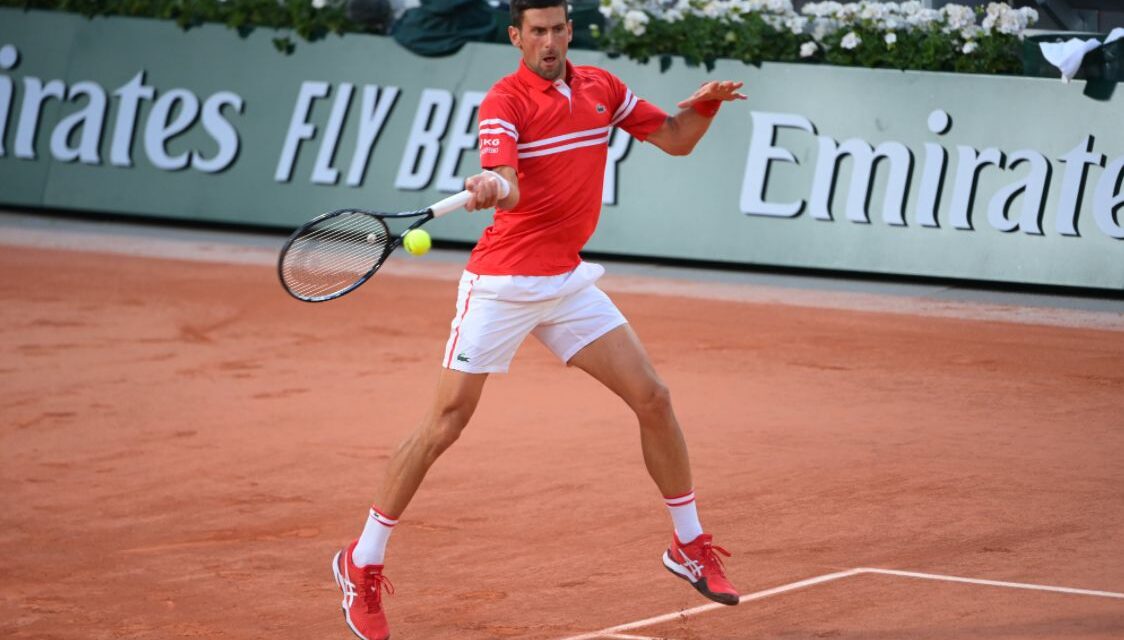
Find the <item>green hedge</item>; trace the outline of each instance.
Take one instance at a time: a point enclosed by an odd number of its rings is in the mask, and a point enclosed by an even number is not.
[[[0,0],[0,6],[17,8],[78,13],[89,17],[100,16],[129,16],[171,20],[186,29],[208,23],[223,23],[244,35],[256,27],[267,27],[289,33],[273,40],[279,51],[291,52],[295,46],[293,37],[313,41],[332,33],[363,32],[367,27],[348,18],[343,0],[197,0]]]
[[[593,13],[589,0],[576,0],[581,44],[592,45],[611,53],[644,62],[657,57],[665,69],[673,56],[683,56],[689,64],[703,64],[710,68],[719,57],[757,63],[764,61],[817,62],[848,66],[1010,74],[1023,73],[1022,44],[1025,28],[1037,21],[1037,14],[1031,9],[1013,9],[1005,3],[992,3],[984,10],[949,4],[939,10],[925,9],[915,0],[900,3],[862,2],[855,3],[821,2],[807,4],[797,14],[790,0],[600,0],[604,29],[586,14]],[[186,29],[206,23],[223,23],[244,35],[258,26],[282,31],[273,44],[286,54],[295,48],[294,38],[313,41],[330,34],[370,31],[368,27],[348,17],[344,0],[2,0],[0,6],[79,13],[88,16],[130,16],[172,20]],[[586,37],[592,26],[596,40]]]
[[[602,11],[609,23],[601,38],[603,49],[641,61],[659,57],[665,67],[674,55],[683,56],[689,64],[711,65],[719,57],[754,63],[765,61],[818,62],[849,66],[1008,74],[1022,74],[1022,42],[1026,28],[1038,20],[1034,9],[1016,9],[997,1],[982,9],[950,4],[938,10],[924,8],[920,2],[819,2],[806,4],[798,14],[789,0],[601,0]]]

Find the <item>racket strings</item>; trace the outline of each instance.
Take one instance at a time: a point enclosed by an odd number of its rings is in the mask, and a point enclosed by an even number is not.
[[[323,220],[311,226],[292,240],[282,261],[281,271],[284,284],[299,297],[306,299],[316,299],[337,294],[359,283],[378,265],[384,254],[390,238],[386,225],[379,219],[363,213],[347,212]]]

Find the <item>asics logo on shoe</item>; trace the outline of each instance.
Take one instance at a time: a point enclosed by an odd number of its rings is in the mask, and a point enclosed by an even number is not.
[[[358,596],[358,592],[355,587],[354,583],[344,577],[343,583],[342,584],[344,597],[343,602],[343,606],[349,608],[351,607]]]
[[[350,558],[346,557],[349,553],[343,558],[344,567],[343,571],[338,573],[338,581],[344,596],[342,604],[345,608],[350,608],[358,596],[358,592],[355,585],[350,579],[348,574],[349,572]]]
[[[696,580],[702,577],[703,571],[703,566],[701,563],[691,559],[681,554],[683,561],[681,564],[692,576]]]

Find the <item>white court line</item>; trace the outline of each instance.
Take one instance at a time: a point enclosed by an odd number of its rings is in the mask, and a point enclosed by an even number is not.
[[[713,603],[630,623],[620,625],[585,634],[565,638],[562,640],[589,640],[610,637],[616,632],[629,630],[684,618],[715,609],[727,608],[727,605]],[[856,569],[824,575],[741,596],[739,602],[744,602],[765,598],[782,593],[851,576],[862,570]]]
[[[862,573],[880,574],[923,579],[1020,589],[1035,590],[1087,596],[1124,599],[1124,593],[1081,589],[1025,583],[999,581],[934,574],[871,568],[865,568],[857,570]]]
[[[741,596],[740,603],[767,598],[779,594],[860,574],[873,574],[1008,588],[1043,591],[1076,595],[1124,599],[1124,593],[1025,583],[1000,581],[936,574],[873,568],[856,568],[845,571],[827,574],[753,593]],[[712,610],[726,608],[726,606],[715,603],[619,625],[588,633],[564,638],[561,640],[590,640],[603,639],[640,640],[657,640],[652,638],[622,634],[617,632],[630,630],[685,618]]]

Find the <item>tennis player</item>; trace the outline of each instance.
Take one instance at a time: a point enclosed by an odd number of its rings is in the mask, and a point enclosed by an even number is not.
[[[431,465],[459,436],[473,415],[488,374],[505,372],[522,341],[530,334],[540,340],[563,362],[587,372],[624,400],[637,416],[646,468],[665,499],[674,527],[673,540],[663,556],[663,565],[715,602],[737,605],[740,595],[726,577],[718,554],[729,555],[700,527],[685,440],[672,409],[669,394],[624,316],[594,282],[605,272],[601,266],[582,261],[579,253],[598,225],[609,134],[616,126],[672,155],[687,155],[704,135],[722,102],[745,99],[738,82],[708,82],[677,106],[681,109],[674,117],[636,96],[615,75],[593,66],[573,66],[566,58],[572,31],[566,0],[513,0],[509,36],[523,54],[518,70],[494,84],[479,108],[479,149],[483,172],[466,180],[470,211],[496,207],[493,225],[484,231],[464,271],[433,405],[427,416],[391,457],[361,536],[334,556],[333,569],[344,597],[342,606],[348,626],[365,640],[382,640],[390,636],[381,593],[392,589],[383,571],[386,542]]]

